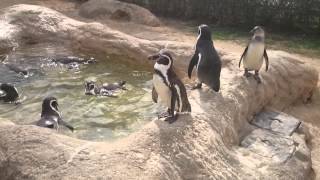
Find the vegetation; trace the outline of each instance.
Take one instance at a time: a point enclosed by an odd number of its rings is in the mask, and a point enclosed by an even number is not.
[[[206,23],[226,26],[241,26],[250,27],[256,25],[262,25],[270,28],[289,31],[296,31],[315,34],[320,34],[320,0],[156,0],[152,1],[148,0],[122,0],[143,6],[149,9],[156,14],[168,17],[184,18],[189,20],[194,19],[198,19]]]
[[[290,33],[278,32],[269,32],[267,29],[267,37],[266,37],[268,48],[273,49],[280,49],[285,50],[291,52],[298,53],[306,55],[310,57],[320,57],[320,36],[316,35],[305,35],[301,34],[299,35]],[[250,38],[249,29],[246,30],[238,28],[223,27],[219,27],[213,26],[212,28],[213,32],[213,36],[215,40],[230,40],[235,41],[241,44],[244,44],[248,42],[248,38]]]

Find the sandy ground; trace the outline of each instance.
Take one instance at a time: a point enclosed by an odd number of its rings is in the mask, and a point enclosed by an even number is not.
[[[124,23],[111,21],[100,17],[94,20],[85,19],[78,16],[77,11],[79,4],[74,1],[52,0],[42,0],[44,1],[36,0],[31,1],[29,0],[1,0],[0,8],[6,7],[11,5],[24,3],[27,4],[35,4],[45,6],[57,10],[70,17],[84,21],[98,21],[118,30],[140,38],[152,40],[165,40],[176,41],[194,44],[196,40],[196,36],[197,27],[189,24],[173,20],[162,19],[163,26],[159,27],[149,27],[126,22]],[[318,87],[315,92],[312,100],[309,104],[297,103],[292,105],[291,107],[284,110],[285,112],[294,116],[300,119],[304,122],[304,127],[309,133],[307,134],[308,138],[308,143],[312,151],[312,161],[315,174],[320,174],[320,87],[318,82]],[[244,49],[244,47],[236,43],[229,41],[213,41],[217,49],[222,49],[240,55]],[[320,73],[320,57],[314,58],[310,58],[297,54],[292,54],[292,55],[316,68]],[[314,179],[320,179],[320,177],[315,176]]]

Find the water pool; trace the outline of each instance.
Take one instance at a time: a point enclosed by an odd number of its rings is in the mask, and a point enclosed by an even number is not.
[[[30,124],[36,121],[40,118],[41,104],[44,97],[49,96],[55,96],[58,100],[59,106],[63,119],[77,129],[72,133],[66,129],[58,132],[77,138],[96,141],[113,140],[123,137],[137,130],[154,117],[156,108],[151,99],[151,81],[152,73],[149,68],[143,67],[137,65],[124,63],[118,58],[116,59],[108,57],[95,57],[99,62],[95,64],[81,65],[79,69],[69,69],[64,66],[58,66],[48,65],[48,57],[65,56],[81,56],[86,55],[71,50],[63,45],[41,44],[37,44],[24,47],[18,48],[8,56],[8,63],[16,64],[30,70],[32,74],[30,77],[24,78],[9,70],[2,64],[0,64],[0,82],[7,82],[14,83],[21,95],[21,105],[5,104],[0,104],[0,118],[8,119],[17,124]],[[127,91],[121,91],[117,98],[88,96],[84,95],[84,80],[93,80],[110,83],[122,80],[127,81]]]

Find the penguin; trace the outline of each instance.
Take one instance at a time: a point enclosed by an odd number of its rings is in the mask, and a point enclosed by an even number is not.
[[[41,118],[37,121],[36,125],[42,127],[44,127],[58,130],[60,125],[62,125],[66,127],[72,131],[73,132],[74,131],[74,127],[73,127],[64,121],[62,119],[61,114],[58,109],[58,102],[56,98],[54,97],[46,97],[43,101],[42,106]]]
[[[92,81],[88,81],[86,82],[85,83],[85,94],[88,95],[99,95],[103,96],[116,97],[114,94],[116,91],[121,89],[123,90],[127,90],[125,86],[126,82],[127,81],[121,81],[109,84],[107,83],[102,85],[101,87],[96,84],[96,82]]]
[[[2,59],[0,59],[0,63],[1,62],[10,70],[24,77],[28,77],[29,75],[29,71],[18,66],[14,64],[9,64],[4,61],[7,59],[7,55],[6,58]]]
[[[154,66],[153,83],[152,94],[152,98],[155,103],[160,103],[164,105],[168,108],[167,112],[162,114],[157,117],[160,118],[166,117],[165,121],[168,121],[170,124],[176,121],[178,117],[177,112],[175,115],[174,111],[181,112],[191,112],[191,106],[188,100],[186,89],[182,82],[176,74],[173,69],[173,59],[169,52],[163,49],[159,53],[152,55],[147,58],[150,60],[155,60],[156,62]]]
[[[220,90],[220,78],[221,68],[222,64],[219,56],[214,46],[211,35],[211,31],[208,25],[203,24],[198,27],[198,35],[195,52],[189,64],[188,71],[188,75],[191,79],[192,72],[195,66],[196,67],[197,73],[198,83],[191,89],[200,89],[202,86],[202,82],[208,86],[212,89],[217,92]]]
[[[239,69],[241,65],[241,61],[243,60],[243,65],[245,69],[244,76],[248,78],[251,74],[250,75],[249,71],[255,71],[254,78],[256,79],[257,83],[261,83],[261,80],[259,76],[259,71],[263,63],[263,59],[265,59],[266,67],[266,71],[268,71],[269,61],[268,56],[266,51],[265,40],[265,32],[262,27],[259,26],[255,26],[250,32],[254,34],[253,35],[251,39],[240,58],[239,65]]]
[[[7,103],[10,102],[17,102],[18,97],[19,99],[19,94],[15,86],[11,84],[7,83],[1,83],[0,86],[0,100],[1,100]]]
[[[29,75],[29,71],[13,64],[5,64],[6,67],[10,70],[24,77],[28,77]]]
[[[94,57],[87,58],[83,58],[72,56],[66,56],[68,57],[63,57],[53,58],[51,61],[55,63],[66,64],[64,65],[73,64],[92,64],[97,62]]]

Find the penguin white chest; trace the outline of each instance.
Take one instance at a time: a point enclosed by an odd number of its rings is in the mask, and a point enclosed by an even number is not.
[[[163,78],[158,75],[159,74],[154,74],[153,77],[153,84],[155,89],[158,94],[158,102],[170,108],[171,104],[171,96],[172,94],[170,89],[169,88],[164,82]]]
[[[263,56],[265,47],[264,43],[253,43],[248,46],[248,47],[246,55],[244,56],[243,63],[244,67],[248,69],[249,70],[259,70],[261,67],[263,63]]]

